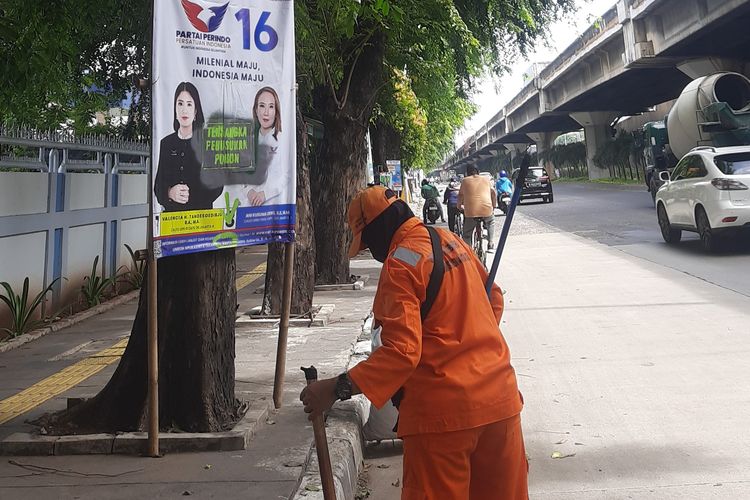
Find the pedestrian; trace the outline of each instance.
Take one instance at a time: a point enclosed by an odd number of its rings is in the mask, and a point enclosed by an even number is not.
[[[474,231],[477,223],[477,218],[482,219],[488,231],[488,247],[491,251],[494,247],[494,209],[497,204],[495,190],[490,179],[481,176],[477,167],[472,165],[467,168],[467,176],[462,180],[459,192],[459,207],[464,211],[463,240],[471,246]]]
[[[402,499],[508,500],[527,499],[527,464],[520,420],[523,402],[510,361],[509,349],[498,327],[503,310],[503,297],[498,286],[493,284],[490,301],[485,291],[486,271],[469,247],[459,238],[448,231],[425,226],[393,191],[375,185],[359,193],[349,205],[348,222],[353,234],[350,257],[367,248],[375,259],[383,263],[373,307],[375,326],[381,327],[382,346],[350,370],[336,377],[315,382],[305,388],[300,395],[305,411],[312,417],[328,410],[336,400],[362,393],[379,409],[394,395],[400,394],[398,436],[404,440]],[[442,281],[433,279],[433,275],[442,276]]]

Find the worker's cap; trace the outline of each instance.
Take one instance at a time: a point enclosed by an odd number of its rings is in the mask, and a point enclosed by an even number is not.
[[[348,212],[348,223],[353,235],[353,240],[349,249],[349,257],[353,257],[358,253],[366,248],[361,238],[364,228],[385,211],[391,205],[398,200],[396,193],[392,190],[379,185],[376,185],[365,189],[357,194],[350,204]]]

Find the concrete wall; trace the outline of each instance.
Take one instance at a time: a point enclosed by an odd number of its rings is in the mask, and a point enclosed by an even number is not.
[[[47,212],[47,198],[48,174],[33,172],[5,172],[0,174],[0,216],[9,215],[21,215]]]
[[[104,207],[105,198],[104,181],[104,175],[93,173],[70,173],[65,176],[66,182],[66,198],[69,204],[68,206],[70,210],[77,210],[89,208],[97,208]]]
[[[116,235],[106,235],[106,223],[91,223],[90,211],[104,208],[106,200],[105,184],[106,175],[102,173],[66,173],[62,175],[30,172],[0,172],[0,217],[14,225],[11,235],[0,237],[0,281],[7,281],[19,293],[25,277],[30,277],[30,291],[35,294],[45,286],[45,276],[50,274],[50,252],[58,254],[61,261],[57,266],[65,280],[61,281],[57,303],[49,305],[48,311],[59,311],[63,306],[80,300],[80,289],[84,277],[90,274],[94,259],[99,255],[99,273],[105,268],[105,252],[111,252],[108,246],[115,242],[114,267],[130,266],[130,257],[124,246],[125,242],[135,250],[146,248],[147,218],[141,217],[121,220],[116,226]],[[53,177],[64,183],[64,212],[50,214],[50,219],[62,221],[62,241],[55,245],[55,229],[41,231],[37,228],[30,228],[33,232],[24,233],[25,225],[12,222],[34,214],[46,214],[49,208],[55,213],[55,196],[61,196],[54,193],[51,203],[49,191],[54,188]],[[118,206],[129,206],[147,203],[147,188],[148,176],[143,174],[121,174],[116,176]],[[0,304],[0,326],[7,326],[9,314],[4,304]],[[88,216],[86,223],[77,226],[76,220]]]

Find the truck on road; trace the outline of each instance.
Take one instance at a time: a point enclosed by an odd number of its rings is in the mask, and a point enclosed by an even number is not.
[[[745,145],[750,144],[750,79],[740,73],[726,72],[719,72],[693,80],[682,92],[664,120],[646,123],[643,127],[645,170],[645,181],[653,199],[662,183],[659,178],[659,172],[672,169],[682,157],[692,149],[699,146],[712,146],[716,147]]]

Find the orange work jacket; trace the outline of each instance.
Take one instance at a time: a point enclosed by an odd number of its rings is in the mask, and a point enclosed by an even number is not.
[[[373,404],[380,409],[401,386],[404,390],[399,412],[398,436],[469,429],[515,416],[521,411],[522,403],[508,348],[498,326],[503,310],[503,297],[499,288],[493,284],[491,305],[484,288],[487,273],[467,244],[448,231],[438,229],[444,254],[445,272],[443,282],[430,312],[422,324],[419,307],[426,297],[426,290],[433,264],[431,242],[425,226],[415,217],[402,224],[393,237],[388,256],[382,268],[373,307],[375,321],[382,326],[382,346],[348,372],[350,377]]]

